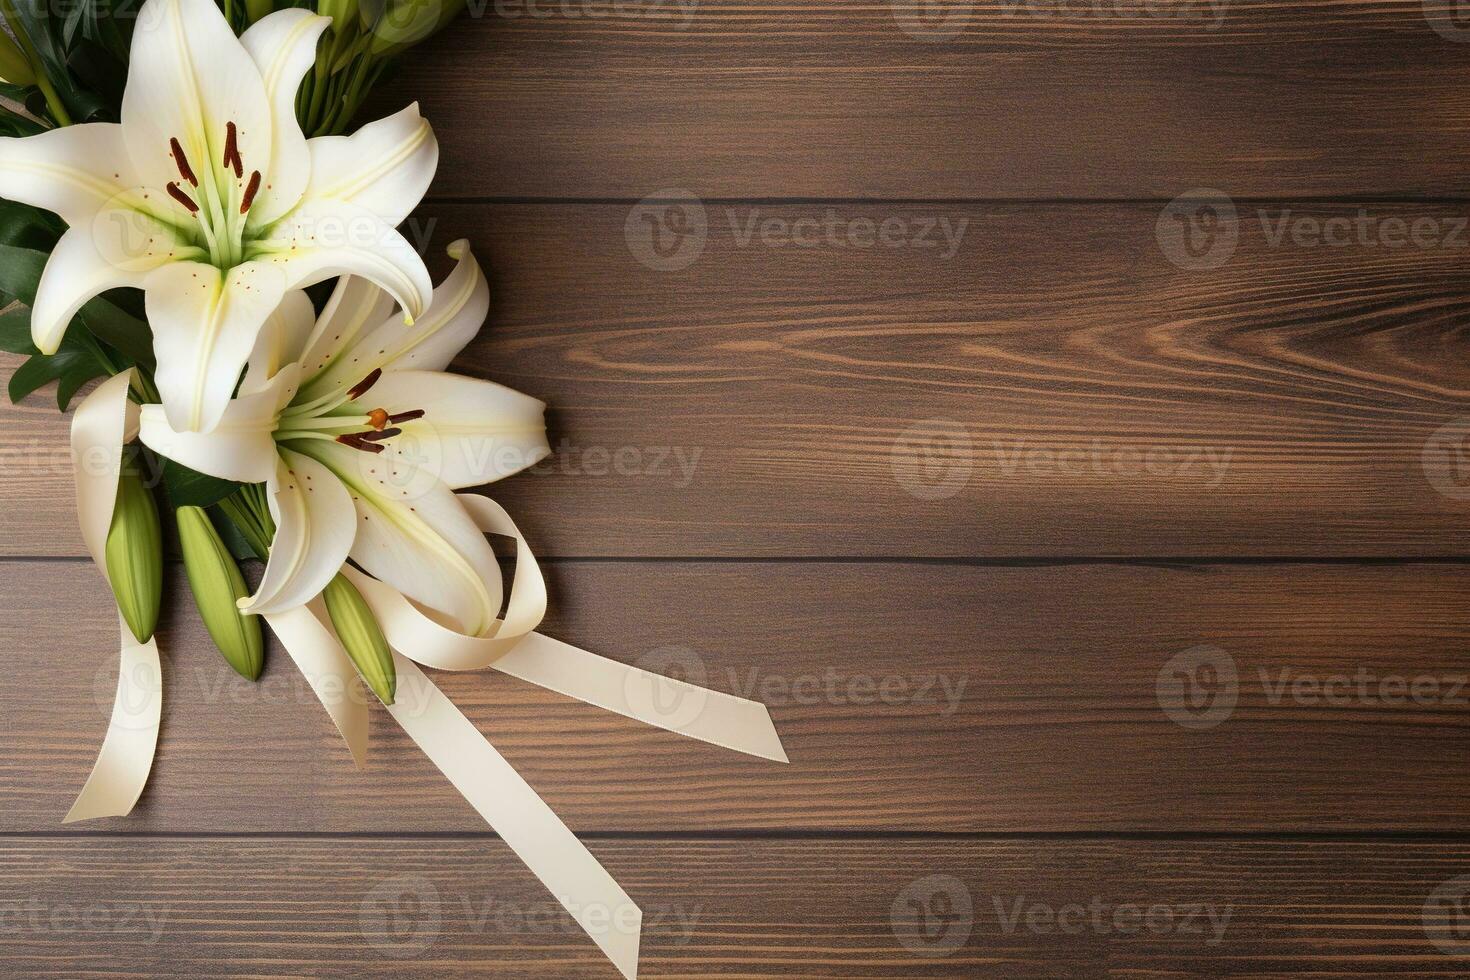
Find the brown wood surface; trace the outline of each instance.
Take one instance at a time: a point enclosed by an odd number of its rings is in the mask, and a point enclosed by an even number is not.
[[[628,205],[428,205],[410,226],[437,258],[451,238],[474,240],[496,281],[492,322],[458,362],[463,370],[503,382],[549,401],[555,458],[494,488],[542,555],[580,556],[1436,556],[1465,554],[1464,440],[1470,433],[1470,363],[1459,353],[1468,304],[1462,288],[1470,244],[1465,205],[1268,205],[1239,201],[1237,250],[1218,270],[1180,269],[1159,245],[1159,205],[774,206],[709,203],[705,252],[687,269],[661,272],[638,263],[625,237]],[[72,509],[65,422],[43,391],[13,410],[0,436],[0,487],[18,509],[0,530],[0,554],[83,554]],[[798,247],[744,237],[751,221],[825,219],[830,209],[840,222],[898,220],[914,231],[940,218],[965,229],[950,260],[937,248]],[[1334,246],[1276,235],[1281,223],[1357,222],[1365,214],[1370,243]],[[1375,237],[1388,221],[1436,228],[1433,247],[1383,247]]]
[[[1168,198],[1199,185],[1237,195],[1464,194],[1470,163],[1463,122],[1470,104],[1463,82],[1470,55],[1448,0],[1148,2],[1144,0],[1008,0],[998,3],[910,0],[483,0],[469,5],[484,16],[463,19],[379,93],[380,111],[418,100],[445,140],[444,164],[433,194],[458,197],[641,197],[672,186],[715,197],[1040,198]],[[957,33],[952,39],[922,40],[904,32],[899,20],[926,7]]]
[[[552,636],[768,702],[793,762],[779,767],[646,728],[493,673],[435,677],[645,908],[645,977],[1459,977],[1470,973],[1467,677],[1470,382],[1465,354],[1470,25],[1439,0],[1014,3],[793,0],[471,0],[469,14],[404,65],[373,99],[378,109],[420,99],[444,146],[439,180],[406,230],[442,270],[446,242],[470,237],[494,280],[493,319],[457,366],[548,400],[555,458],[493,489],[548,562]],[[3,976],[611,977],[615,971],[380,710],[368,767],[356,771],[316,701],[278,649],[257,686],[230,674],[204,636],[175,566],[165,599],[165,722],[154,778],[131,818],[60,827],[100,743],[116,679],[113,614],[74,528],[65,420],[41,393],[0,416],[0,954]],[[1094,907],[1164,908],[1170,927],[1053,929],[1047,915]],[[646,236],[703,215],[701,247],[672,262]],[[899,230],[895,247],[826,239],[825,224]],[[1214,944],[1208,910],[1231,917]]]
[[[1144,977],[1463,976],[1468,934],[1449,900],[1470,889],[1470,852],[1464,844],[1303,841],[889,841],[593,840],[591,848],[645,911],[645,977]],[[6,941],[0,948],[0,970],[15,976],[607,977],[608,968],[509,851],[496,840],[238,838],[185,840],[130,838],[0,840],[0,873],[15,886],[0,904]]]
[[[598,652],[768,703],[793,762],[781,767],[653,730],[495,673],[436,674],[444,689],[574,829],[585,831],[1177,832],[1470,831],[1470,788],[1454,761],[1470,751],[1470,668],[1465,661],[1470,565],[1060,566],[996,568],[937,564],[565,563],[549,567],[554,609],[545,631]],[[155,773],[144,800],[130,818],[68,827],[66,832],[359,832],[474,831],[484,826],[381,709],[373,713],[372,761],[359,772],[293,664],[277,649],[260,685],[239,680],[212,649],[181,586],[170,591],[164,733]],[[0,832],[52,832],[89,771],[115,692],[115,637],[100,580],[84,563],[0,563],[0,593],[11,597],[0,640],[19,682],[0,689]],[[1158,688],[1191,650],[1214,648],[1209,664],[1236,671],[1237,704],[1216,726],[1196,729],[1181,687]],[[1200,697],[1225,688],[1199,670]]]

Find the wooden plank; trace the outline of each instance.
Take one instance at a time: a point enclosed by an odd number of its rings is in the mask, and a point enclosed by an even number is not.
[[[1181,268],[1174,221],[1155,205],[951,206],[705,205],[707,240],[693,264],[667,272],[639,262],[644,213],[613,205],[434,206],[409,226],[442,258],[442,244],[461,235],[476,241],[496,280],[492,323],[459,360],[460,369],[507,383],[549,401],[555,458],[494,488],[543,556],[1444,556],[1465,552],[1464,442],[1470,423],[1470,368],[1457,351],[1470,305],[1464,294],[1465,208],[1406,205],[1263,205],[1236,201],[1236,248],[1217,269]],[[0,432],[0,485],[13,510],[0,532],[0,551],[14,555],[83,554],[72,511],[65,423],[39,393]],[[946,221],[956,246],[856,247],[826,245],[828,218],[842,234],[892,223],[904,235],[942,243]],[[800,221],[819,245],[785,244]]]
[[[574,828],[586,831],[832,830],[923,831],[1470,831],[1470,788],[1455,761],[1470,752],[1466,649],[1470,567],[1462,565],[1144,567],[1081,565],[1007,569],[935,564],[559,563],[549,568],[554,610],[545,631],[598,652],[768,702],[793,762],[780,767],[670,735],[494,674],[437,674],[445,691]],[[188,598],[174,588],[163,643],[169,662],[162,744],[151,785],[133,816],[71,829],[190,831],[481,831],[484,826],[380,709],[374,713],[372,761],[358,772],[311,693],[279,650],[259,686],[234,678],[201,633]],[[58,823],[90,769],[115,691],[115,635],[105,592],[92,569],[77,563],[0,563],[0,640],[12,679],[0,691],[0,831],[63,832]]]
[[[1404,0],[1266,3],[1014,0],[997,4],[802,0],[648,0],[637,3],[485,1],[407,64],[401,76],[381,90],[366,119],[419,99],[444,138],[444,164],[433,190],[437,196],[642,197],[668,185],[715,197],[1042,198],[1170,198],[1191,186],[1215,186],[1235,195],[1464,194],[1470,159],[1462,131],[1470,100],[1462,85],[1470,54],[1450,4]],[[927,25],[909,16],[925,9],[934,17]]]
[[[592,841],[592,849],[645,912],[642,976],[838,977],[1339,976],[1455,977],[1463,974],[1467,941],[1448,899],[1463,897],[1470,855],[1466,845],[1378,842],[924,841]],[[506,848],[496,840],[168,839],[144,837],[0,840],[5,935],[0,964],[10,975],[175,976],[615,977],[615,972]]]

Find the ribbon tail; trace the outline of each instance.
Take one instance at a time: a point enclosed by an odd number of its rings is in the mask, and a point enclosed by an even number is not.
[[[627,980],[636,980],[642,920],[641,910],[546,804],[448,698],[408,658],[395,653],[398,682],[396,703],[386,709],[456,788],[558,900]]]
[[[118,685],[107,732],[92,771],[62,823],[129,814],[139,799],[151,772],[161,722],[162,686],[160,654],[155,638],[139,645],[119,613],[120,659]],[[103,577],[107,577],[104,548],[114,509],[123,447],[136,429],[137,411],[127,398],[132,375],[131,369],[106,380],[78,405],[72,420],[71,442],[79,521],[85,543]]]
[[[265,615],[266,620],[311,687],[346,743],[356,765],[360,768],[366,763],[368,748],[368,708],[365,699],[355,696],[356,669],[322,614],[320,597],[304,606]]]
[[[83,820],[126,815],[133,809],[148,780],[155,753],[161,719],[162,689],[160,654],[155,639],[139,645],[119,616],[121,638],[119,679],[108,730],[91,773],[73,805],[63,820],[64,824]]]
[[[766,705],[617,662],[539,633],[530,633],[513,649],[492,664],[495,669],[528,682],[664,730],[738,752],[782,763],[789,761]]]

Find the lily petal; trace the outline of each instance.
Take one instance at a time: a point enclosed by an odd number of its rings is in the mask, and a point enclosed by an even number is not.
[[[285,274],[287,288],[304,288],[336,276],[355,275],[369,280],[387,291],[404,311],[405,319],[412,321],[421,315],[432,299],[433,283],[421,256],[405,238],[375,214],[353,204],[337,201],[303,204],[271,228],[269,237],[254,243],[257,262],[271,264]]]
[[[321,137],[310,141],[310,180],[305,193],[305,200],[331,199],[351,202],[381,216],[390,227],[400,224],[425,196],[438,166],[439,149],[436,137],[415,103],[395,114],[363,126],[349,137]]]
[[[293,445],[324,464],[345,483],[357,509],[357,534],[349,556],[366,571],[446,618],[447,625],[473,635],[481,635],[495,627],[503,596],[500,569],[485,536],[449,489],[436,481],[410,491],[411,474],[402,474],[384,459],[333,442],[311,441]]]
[[[57,350],[72,319],[85,303],[102,292],[112,288],[141,285],[148,270],[136,271],[112,264],[100,254],[90,226],[69,228],[60,238],[45,266],[37,290],[31,314],[32,340],[41,353],[52,354]]]
[[[364,398],[394,415],[417,409],[424,411],[422,418],[393,423],[404,433],[386,444],[385,456],[401,447],[437,471],[438,478],[456,490],[497,481],[529,467],[550,454],[544,419],[545,403],[499,384],[447,373],[420,371],[392,371],[385,374]]]
[[[281,304],[268,318],[258,337],[249,359],[245,379],[241,387],[242,394],[259,389],[286,366],[296,364],[300,359],[307,340],[315,327],[316,317],[314,308],[308,295],[303,290],[291,290],[286,293]]]
[[[154,333],[157,362],[156,382],[172,427],[179,431],[209,432],[220,422],[262,327],[281,303],[285,290],[279,270],[261,263],[244,263],[225,273],[211,265],[195,262],[176,262],[158,268],[145,279],[146,312]]]
[[[272,127],[270,106],[260,72],[212,0],[149,0],[142,10],[133,35],[129,71],[121,112],[124,135],[132,162],[144,184],[162,190],[168,182],[180,179],[181,169],[171,151],[170,141],[177,138],[192,168],[212,195],[216,183],[236,179],[223,162],[228,124],[234,123],[246,172],[264,169],[272,158]]]
[[[367,372],[380,367],[386,370],[417,369],[443,371],[481,328],[488,313],[490,300],[488,282],[467,241],[461,240],[450,245],[448,253],[458,261],[455,269],[434,291],[428,309],[409,327],[398,317],[390,317],[353,344],[349,350],[305,386],[310,395],[320,395],[331,389],[354,385]]]
[[[269,484],[268,503],[277,528],[260,586],[254,596],[239,602],[241,611],[258,614],[277,613],[305,604],[317,596],[342,568],[356,533],[357,519],[349,492],[331,472],[311,458],[282,449]]]
[[[231,401],[220,423],[212,432],[204,433],[176,430],[170,425],[164,406],[153,404],[141,406],[139,438],[152,450],[187,467],[217,478],[245,483],[267,482],[275,476],[278,457],[273,436],[279,414],[296,392],[300,371],[293,365],[289,365],[262,389]]]
[[[254,24],[240,37],[240,41],[259,69],[273,113],[272,154],[268,169],[260,168],[271,177],[258,192],[249,216],[249,226],[253,228],[269,225],[296,205],[306,188],[311,172],[311,153],[295,113],[295,100],[303,78],[315,63],[317,45],[332,20],[302,9],[286,9],[270,14]]]
[[[115,205],[138,183],[129,160],[120,124],[94,123],[58,128],[27,138],[0,138],[0,184],[7,199],[55,212],[73,227],[86,227],[101,210]]]
[[[393,299],[374,283],[357,276],[344,276],[339,278],[301,357],[304,373],[303,390],[312,396],[327,391],[325,387],[317,388],[311,384],[312,380],[337,360],[363,330],[381,324],[393,311]]]

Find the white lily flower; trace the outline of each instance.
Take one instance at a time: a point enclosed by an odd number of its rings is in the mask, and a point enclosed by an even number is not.
[[[452,490],[489,483],[526,468],[548,455],[543,402],[500,385],[443,372],[455,355],[476,335],[489,309],[488,284],[466,241],[449,247],[458,266],[433,293],[430,306],[411,329],[392,311],[392,299],[363,278],[343,277],[318,320],[305,293],[293,291],[259,337],[238,398],[230,402],[217,429],[206,434],[174,429],[158,404],[142,407],[140,437],[156,452],[201,472],[240,483],[265,483],[277,529],[260,589],[240,607],[263,615],[296,607],[314,598],[350,558],[365,570],[446,619],[446,625],[477,636],[493,628],[503,600],[498,565],[484,536]]]
[[[364,127],[350,137],[305,138],[293,112],[297,89],[316,58],[317,42],[330,20],[297,8],[272,13],[237,39],[212,0],[148,0],[140,10],[119,124],[87,124],[56,129],[33,137],[0,139],[0,196],[57,212],[69,225],[46,266],[32,312],[32,338],[41,352],[55,352],[72,317],[86,301],[108,288],[142,287],[155,340],[157,386],[172,424],[180,430],[208,431],[218,424],[263,325],[290,291],[345,274],[365,277],[393,295],[410,323],[427,305],[433,284],[417,251],[394,229],[422,199],[437,168],[438,143],[416,105]]]

